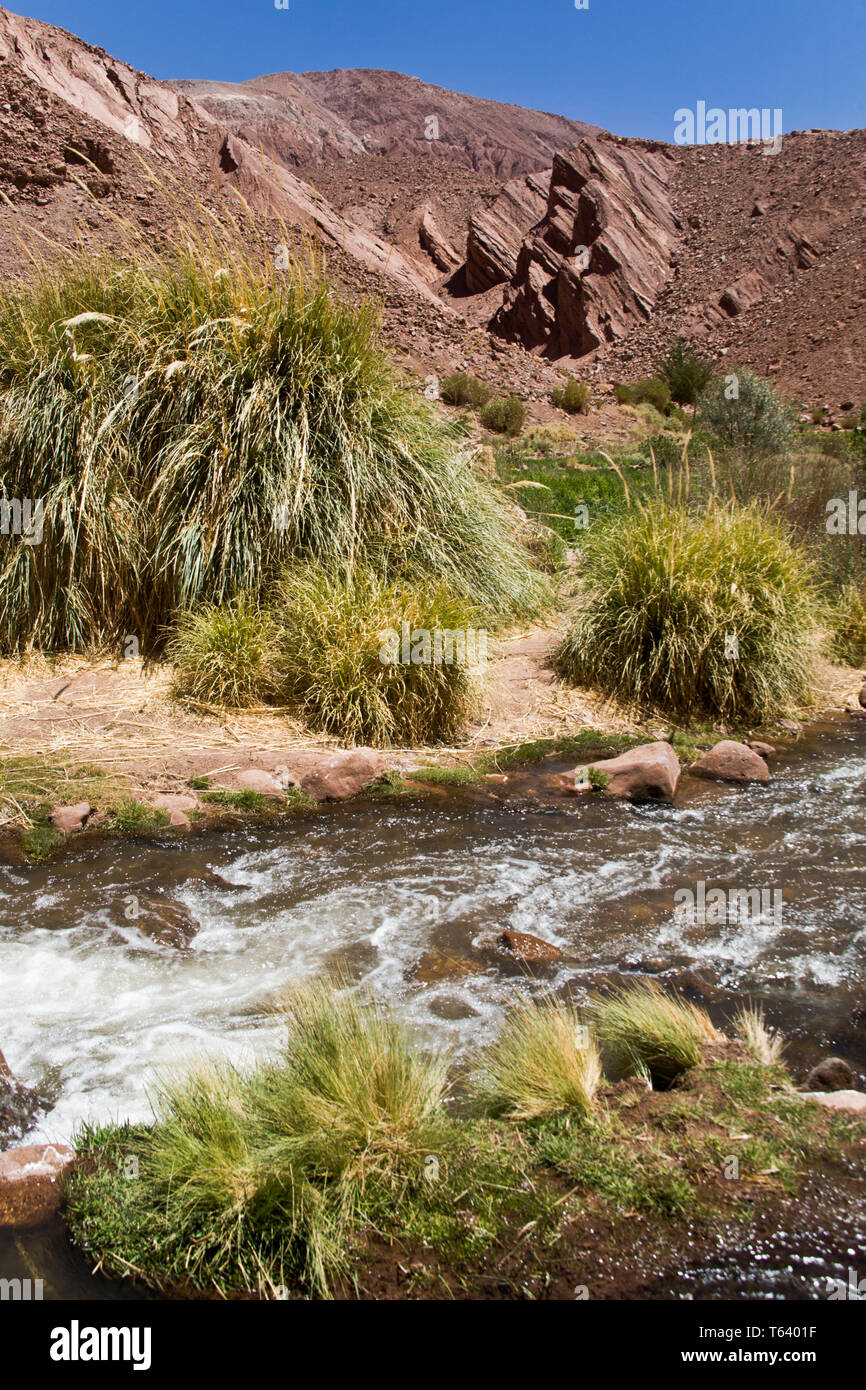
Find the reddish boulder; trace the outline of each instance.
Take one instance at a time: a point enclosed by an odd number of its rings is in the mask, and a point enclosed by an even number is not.
[[[67,834],[82,830],[86,821],[91,814],[91,806],[85,802],[73,805],[56,807],[51,814],[51,825]]]
[[[852,1069],[843,1059],[834,1057],[827,1057],[810,1072],[806,1080],[805,1085],[806,1090],[810,1092],[818,1091],[837,1092],[847,1090],[853,1087],[855,1079]]]
[[[259,769],[248,769],[238,774],[235,779],[237,786],[243,790],[249,790],[270,798],[278,800],[285,800],[284,790],[281,784],[273,774]]]
[[[802,1093],[804,1099],[813,1101],[826,1107],[844,1112],[866,1114],[866,1093],[853,1090],[841,1090],[843,1091],[826,1092]]]
[[[125,914],[144,935],[159,943],[181,949],[188,948],[200,929],[200,925],[184,905],[167,899],[132,898],[132,905]]]
[[[764,742],[750,739],[746,741],[746,746],[750,748],[762,758],[766,761],[775,756],[777,751],[774,746]]]
[[[743,783],[754,782],[767,782],[769,778],[766,762],[757,752],[743,743],[739,743],[732,740],[722,740],[692,765],[690,771],[694,774],[705,778]]]
[[[557,946],[531,934],[507,929],[496,935],[493,944],[499,949],[507,951],[521,961],[530,964],[551,964],[563,959],[563,953]]]
[[[58,1209],[62,1193],[61,1177],[74,1158],[73,1150],[62,1144],[52,1145],[30,1145],[8,1150],[0,1155],[0,1228],[28,1229],[41,1225],[52,1217]]]
[[[384,759],[372,749],[360,748],[355,750],[338,752],[326,757],[311,771],[302,778],[301,785],[304,792],[318,801],[333,800],[346,800],[356,795],[383,774],[386,769]]]
[[[614,758],[598,761],[564,775],[562,782],[569,790],[583,791],[588,783],[588,770],[597,770],[608,779],[603,789],[609,794],[636,800],[671,800],[675,794],[681,772],[679,760],[670,743],[662,740],[639,746]]]

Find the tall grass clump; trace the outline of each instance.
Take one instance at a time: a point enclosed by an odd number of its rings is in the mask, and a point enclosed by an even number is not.
[[[743,1042],[754,1059],[762,1065],[776,1066],[781,1060],[785,1045],[781,1035],[767,1027],[763,1011],[757,1004],[743,1006],[738,1010],[735,1021],[736,1036]]]
[[[684,718],[700,713],[752,724],[803,706],[809,699],[813,637],[819,606],[810,565],[766,508],[711,501],[701,513],[656,497],[610,525],[588,530],[582,541],[587,579],[578,619],[558,650],[557,663],[562,674],[575,682],[600,686],[606,693]]]
[[[481,616],[475,607],[440,585],[385,580],[368,567],[336,573],[322,565],[308,565],[287,571],[278,590],[276,616],[281,628],[280,650],[284,673],[283,698],[313,729],[348,742],[382,746],[454,740],[474,706],[478,666],[470,666],[471,645],[446,647],[444,633],[472,631],[476,660],[481,654],[477,633]],[[420,635],[411,641],[409,654],[429,659],[402,661],[403,624],[412,633],[429,633],[430,650]],[[443,633],[441,661],[434,661],[436,631]]]
[[[351,1237],[364,1227],[363,1198],[401,1194],[424,1182],[424,1158],[432,1151],[447,1161],[451,1133],[442,1106],[446,1085],[446,1060],[422,1056],[390,1012],[323,983],[301,989],[283,1004],[287,1035],[279,1055],[248,1070],[202,1063],[187,1076],[164,1079],[154,1096],[155,1124],[115,1136],[120,1152],[115,1169],[105,1148],[106,1135],[92,1135],[92,1147],[103,1154],[102,1169],[74,1184],[69,1201],[70,1221],[92,1248],[99,1247],[108,1266],[123,1270],[131,1253],[136,1270],[160,1285],[259,1292],[298,1282],[313,1294],[328,1295],[334,1278],[347,1271]],[[137,1160],[137,1180],[125,1180],[121,1166],[133,1154]],[[125,1252],[113,1267],[113,1250]]]
[[[4,542],[0,571],[0,648],[78,648],[136,633],[144,644],[153,642],[177,612],[263,592],[286,562],[308,557],[336,568],[376,557],[458,587],[503,616],[529,611],[539,600],[538,578],[515,540],[506,510],[470,467],[460,448],[460,428],[443,420],[394,368],[380,346],[377,311],[370,303],[349,306],[334,295],[319,265],[294,262],[288,271],[276,270],[263,231],[252,225],[196,233],[180,227],[175,252],[163,259],[139,242],[119,256],[87,253],[35,256],[29,281],[0,285],[0,495],[44,502],[43,543]]]
[[[526,406],[520,398],[514,396],[494,398],[484,405],[480,414],[481,423],[488,430],[516,437],[522,429],[526,419]]]
[[[485,1054],[476,1079],[476,1089],[481,1102],[491,1115],[526,1121],[543,1120],[569,1111],[587,1116],[593,1110],[596,1092],[602,1080],[601,1062],[596,1044],[575,1008],[549,999],[517,1006],[509,1015],[499,1036]]]
[[[588,414],[590,409],[591,391],[588,383],[572,378],[567,378],[560,387],[553,388],[551,395],[552,404],[570,414]]]
[[[444,377],[440,384],[439,394],[442,401],[449,405],[459,406],[466,405],[478,410],[489,401],[493,393],[491,387],[471,375],[461,372]]]
[[[642,981],[614,989],[611,994],[593,999],[591,1014],[605,1060],[623,1075],[648,1075],[656,1085],[662,1088],[670,1084],[683,1072],[701,1062],[705,1046],[718,1040],[718,1035],[705,1011],[675,995],[667,995],[653,981]]]
[[[282,682],[279,673],[279,629],[271,615],[241,595],[221,606],[208,605],[180,615],[165,653],[174,666],[173,693],[181,699],[239,709],[279,699]]]
[[[830,652],[833,657],[851,666],[866,666],[866,584],[851,583],[844,586],[838,597],[830,606],[831,637],[830,642]]]

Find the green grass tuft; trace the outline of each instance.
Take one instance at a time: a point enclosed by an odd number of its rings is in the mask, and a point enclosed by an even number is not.
[[[525,1121],[535,1121],[571,1111],[584,1116],[592,1112],[596,1092],[602,1080],[601,1062],[596,1045],[577,1010],[549,999],[519,1006],[509,1015],[499,1036],[483,1057],[476,1079],[476,1091],[489,1114]]]
[[[648,1074],[655,1083],[666,1087],[684,1071],[701,1062],[705,1046],[719,1038],[706,1012],[674,995],[665,995],[653,981],[642,981],[617,988],[608,995],[593,999],[592,1017],[605,1060],[624,1075]]]

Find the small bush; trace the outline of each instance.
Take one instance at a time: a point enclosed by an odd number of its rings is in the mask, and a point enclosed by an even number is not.
[[[490,400],[482,409],[480,417],[482,425],[490,431],[517,436],[523,427],[526,414],[526,406],[519,398],[512,396]]]
[[[756,724],[802,707],[809,699],[811,674],[809,655],[819,607],[808,561],[790,542],[781,526],[761,507],[712,504],[700,515],[656,499],[606,526],[588,530],[582,543],[587,577],[582,612],[556,654],[560,673],[577,683],[599,686],[606,693],[686,719],[696,714]]]
[[[614,388],[617,399],[622,405],[632,405],[651,404],[660,414],[664,414],[671,401],[671,393],[667,382],[656,375],[629,385],[620,383]]]
[[[681,463],[683,459],[684,440],[671,434],[662,432],[653,434],[641,442],[640,447],[641,454],[648,459],[655,457],[656,465],[660,468],[671,468]]]
[[[181,615],[166,653],[175,668],[172,691],[178,698],[234,708],[242,708],[278,699],[281,681],[277,667],[279,646],[277,625],[269,614],[259,609],[251,599],[241,597],[223,606],[209,606]]]
[[[476,378],[462,372],[450,375],[442,379],[439,391],[440,399],[447,404],[458,406],[469,406],[474,409],[479,409],[489,401],[493,393],[490,387]]]
[[[830,646],[831,655],[846,664],[860,667],[866,665],[866,588],[858,584],[852,583],[845,586],[832,609],[832,620],[833,628]]]
[[[749,1005],[740,1007],[736,1016],[735,1031],[756,1061],[765,1066],[775,1066],[780,1062],[784,1048],[784,1041],[780,1035],[767,1028],[763,1012],[759,1006]]]
[[[597,1048],[575,1009],[549,999],[539,1003],[531,1002],[517,1008],[509,1015],[499,1037],[485,1055],[476,1080],[477,1092],[491,1115],[530,1121],[544,1119],[570,1110],[586,1116],[592,1111],[596,1092],[602,1080],[601,1064]]]
[[[467,663],[382,661],[391,634],[402,635],[404,621],[412,632],[479,630],[479,610],[441,587],[385,582],[369,570],[358,569],[351,575],[333,575],[321,567],[310,565],[287,572],[278,592],[282,659],[286,672],[285,699],[312,728],[348,742],[381,746],[453,741],[468,716],[474,701],[474,672]]]
[[[675,996],[667,995],[652,981],[642,981],[615,989],[610,995],[592,1000],[592,1015],[605,1058],[609,1057],[613,1066],[624,1075],[639,1074],[648,1075],[659,1088],[669,1085],[684,1071],[700,1063],[705,1046],[719,1038],[705,1011]]]
[[[715,381],[699,399],[699,416],[702,424],[730,445],[746,454],[779,453],[785,451],[793,436],[796,424],[795,410],[780,399],[769,382],[742,368],[738,368],[728,377]]]
[[[712,364],[694,351],[684,339],[678,337],[659,358],[655,364],[657,375],[667,383],[672,400],[680,405],[695,405],[712,380],[713,372]]]
[[[554,388],[551,393],[551,398],[553,405],[569,414],[588,414],[590,410],[591,392],[589,384],[570,377],[562,386]]]

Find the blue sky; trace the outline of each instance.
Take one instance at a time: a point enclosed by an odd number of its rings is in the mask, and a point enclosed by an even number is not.
[[[866,7],[859,0],[589,0],[589,9],[577,11],[573,0],[289,0],[288,10],[277,10],[271,0],[30,0],[25,13],[67,29],[158,78],[199,77],[238,81],[270,72],[362,67],[396,69],[448,88],[588,120],[621,134],[673,139],[674,110],[705,100],[709,106],[783,108],[783,129],[866,127]]]

